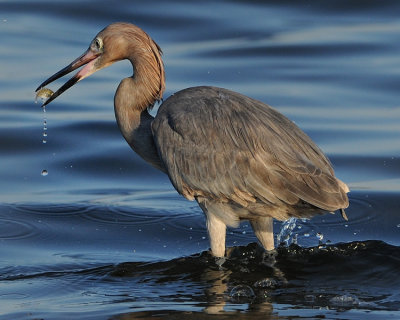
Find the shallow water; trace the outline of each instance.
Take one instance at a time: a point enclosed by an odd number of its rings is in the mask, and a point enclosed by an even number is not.
[[[347,1],[298,3],[249,1],[192,2],[188,1],[115,1],[111,3],[94,1],[13,1],[0,1],[0,98],[1,183],[0,188],[0,319],[63,319],[200,318],[208,318],[217,312],[221,318],[266,319],[379,319],[400,318],[399,271],[400,263],[400,108],[398,104],[400,5],[397,1]],[[329,155],[337,175],[351,187],[348,223],[338,215],[319,216],[309,221],[297,221],[289,240],[298,244],[279,248],[275,263],[263,254],[247,222],[236,229],[229,229],[227,242],[231,254],[222,265],[209,256],[204,217],[197,205],[182,198],[174,190],[166,176],[147,165],[128,147],[118,131],[112,106],[114,92],[121,78],[129,76],[132,70],[128,63],[121,62],[86,79],[62,95],[46,109],[47,137],[43,145],[44,116],[32,92],[41,82],[80,55],[98,31],[112,21],[130,21],[145,29],[163,48],[167,79],[166,97],[176,91],[190,86],[206,84],[230,88],[270,104],[296,122]],[[63,79],[49,86],[54,90],[63,83]],[[281,223],[275,222],[275,233],[279,234]]]

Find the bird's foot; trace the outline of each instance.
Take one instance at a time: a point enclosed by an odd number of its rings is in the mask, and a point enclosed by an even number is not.
[[[277,250],[275,249],[271,250],[265,250],[262,256],[262,264],[263,264],[269,267],[274,268],[274,267],[276,263],[276,258],[278,254]]]
[[[223,267],[223,265],[226,261],[226,257],[214,257],[214,260],[215,264],[218,268],[219,269],[221,270]]]

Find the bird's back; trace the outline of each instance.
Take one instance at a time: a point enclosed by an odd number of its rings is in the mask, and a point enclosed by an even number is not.
[[[227,225],[234,225],[241,218],[249,218],[253,215],[269,215],[278,219],[286,219],[291,216],[309,216],[319,211],[334,211],[348,206],[347,186],[335,177],[329,160],[304,132],[291,121],[268,105],[235,92],[220,88],[210,87],[196,87],[183,90],[169,97],[161,106],[152,124],[152,131],[159,155],[175,188],[188,199],[195,199],[201,203],[205,201],[216,206],[215,210],[220,211]]]

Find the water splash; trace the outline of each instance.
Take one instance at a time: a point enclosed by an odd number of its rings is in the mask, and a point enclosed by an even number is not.
[[[339,307],[351,307],[358,306],[360,303],[360,301],[358,297],[354,295],[350,294],[346,294],[342,295],[338,295],[333,297],[329,300],[329,302],[332,306]]]
[[[292,243],[296,243],[298,238],[293,236],[293,230],[295,229],[296,225],[297,219],[293,217],[283,222],[280,232],[277,237],[277,243],[280,244],[282,243],[288,246]]]

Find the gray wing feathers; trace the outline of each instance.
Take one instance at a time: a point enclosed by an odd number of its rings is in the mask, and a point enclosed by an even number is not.
[[[187,198],[205,197],[223,202],[233,202],[245,207],[252,203],[261,202],[273,207],[283,204],[294,205],[302,201],[327,211],[332,211],[348,206],[348,199],[342,182],[335,178],[329,161],[315,144],[292,122],[270,107],[260,102],[225,89],[210,87],[198,87],[184,90],[167,99],[162,105],[152,125],[153,134],[159,154],[164,163],[173,184],[178,191]]]

